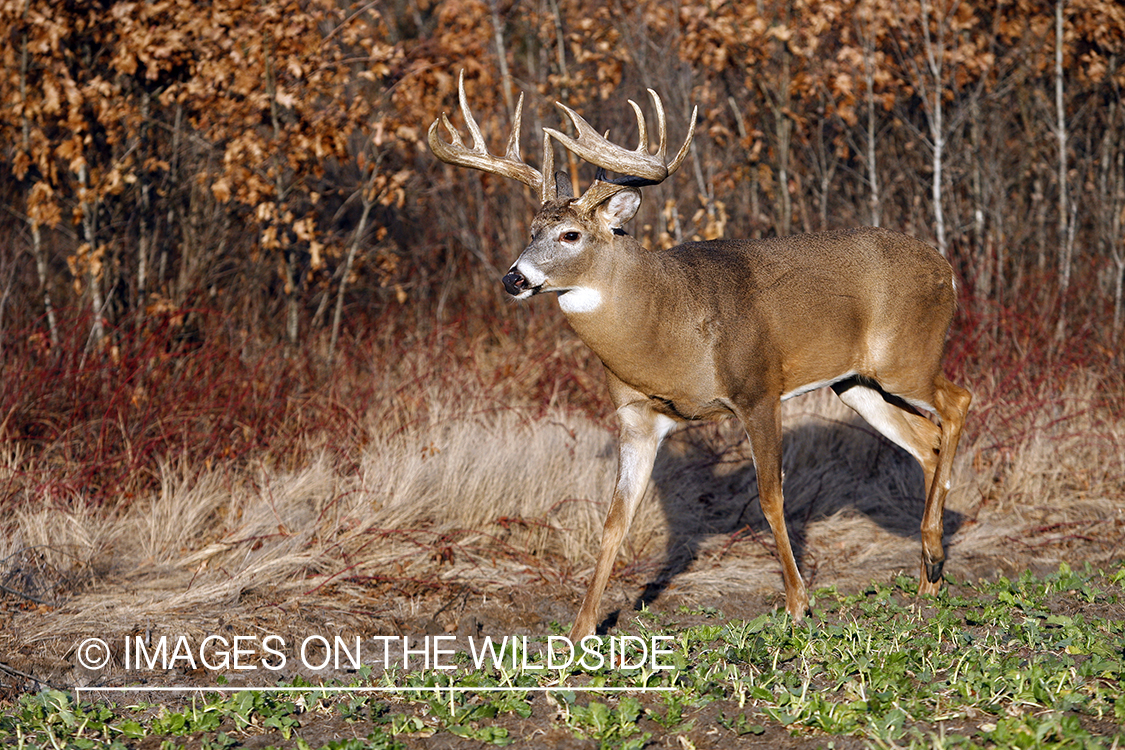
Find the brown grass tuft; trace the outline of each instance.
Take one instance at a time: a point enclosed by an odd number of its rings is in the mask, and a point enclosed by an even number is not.
[[[248,627],[350,624],[364,631],[400,632],[417,618],[435,618],[455,599],[505,597],[517,591],[542,592],[559,603],[558,620],[572,616],[593,563],[616,466],[614,429],[604,404],[599,367],[570,335],[547,317],[540,333],[519,338],[455,329],[404,338],[392,346],[351,347],[335,370],[267,348],[234,352],[220,338],[171,360],[162,346],[119,352],[117,363],[102,361],[83,375],[60,373],[63,382],[94,378],[116,408],[100,410],[46,386],[9,406],[9,435],[0,464],[1,582],[20,608],[8,608],[0,646],[10,652],[65,653],[82,635],[109,632],[202,632],[237,621]],[[948,576],[966,578],[1120,557],[1125,531],[1125,424],[1120,375],[1073,359],[1052,370],[1051,360],[973,360],[953,350],[950,368],[978,393],[959,452],[946,516]],[[740,595],[780,603],[781,585],[770,532],[759,511],[748,447],[737,423],[691,426],[670,436],[658,460],[650,494],[629,534],[610,592],[613,606],[632,607],[642,593],[656,607],[683,601],[718,603]],[[917,572],[923,483],[920,468],[826,391],[786,402],[784,462],[787,510],[802,569],[812,584],[856,588],[877,576]],[[160,382],[191,384],[178,400],[160,391]],[[147,381],[138,371],[171,368]],[[147,398],[123,397],[143,387]],[[157,410],[146,399],[167,397]]]

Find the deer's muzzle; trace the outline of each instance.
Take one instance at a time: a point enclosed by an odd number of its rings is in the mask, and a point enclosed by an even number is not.
[[[526,291],[530,288],[529,283],[525,277],[513,268],[503,277],[502,282],[507,292],[512,296],[516,296]]]

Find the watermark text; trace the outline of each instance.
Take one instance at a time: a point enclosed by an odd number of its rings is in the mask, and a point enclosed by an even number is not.
[[[644,637],[632,635],[588,636],[575,643],[565,636],[548,636],[545,641],[527,636],[475,637],[460,639],[455,635],[399,636],[376,636],[370,637],[316,634],[289,640],[279,634],[257,635],[209,635],[205,637],[129,635],[113,643],[97,637],[87,638],[76,646],[78,665],[91,670],[102,670],[114,662],[126,672],[149,672],[175,670],[226,672],[277,672],[293,666],[316,672],[361,669],[447,671],[466,665],[454,663],[458,653],[466,653],[468,664],[475,670],[555,671],[575,668],[592,671],[603,669],[665,671],[674,669],[672,636],[656,635]]]

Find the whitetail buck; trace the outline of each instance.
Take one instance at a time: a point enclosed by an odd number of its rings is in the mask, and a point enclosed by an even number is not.
[[[783,512],[780,401],[827,385],[882,434],[917,458],[925,473],[926,501],[921,527],[922,558],[919,593],[932,594],[939,590],[944,559],[942,516],[955,452],[972,393],[947,380],[941,371],[944,342],[955,308],[955,283],[950,265],[931,247],[908,236],[873,228],[761,240],[722,240],[686,243],[668,250],[648,249],[622,230],[639,208],[641,186],[660,183],[682,164],[694,132],[695,111],[685,143],[669,163],[666,158],[666,122],[659,96],[650,90],[659,123],[657,154],[650,154],[644,116],[633,101],[641,139],[636,151],[613,145],[570,108],[558,103],[577,131],[576,139],[545,127],[543,168],[538,172],[521,161],[518,144],[522,95],[504,157],[489,154],[468,106],[462,76],[459,86],[460,107],[474,143],[468,148],[443,113],[440,119],[452,141],[442,141],[436,120],[429,130],[429,145],[439,160],[516,179],[538,190],[542,204],[531,225],[531,241],[502,280],[506,290],[518,300],[553,292],[573,329],[603,362],[620,425],[619,466],[596,568],[570,635],[573,642],[595,631],[600,601],[625,534],[646,489],[661,440],[681,422],[737,416],[750,439],[762,510],[771,527],[782,566],[787,612],[799,620],[806,612],[809,600],[792,551]],[[552,138],[599,170],[596,180],[580,198],[574,198],[566,175],[553,179]],[[610,181],[605,169],[624,176]],[[921,413],[935,414],[940,427]]]

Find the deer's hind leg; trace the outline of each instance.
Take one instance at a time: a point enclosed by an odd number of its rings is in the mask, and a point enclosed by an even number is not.
[[[927,499],[922,524],[922,569],[925,574],[920,581],[919,594],[936,594],[940,586],[942,565],[945,559],[941,541],[942,533],[942,519],[945,499],[951,485],[951,473],[953,461],[972,396],[971,392],[949,381],[940,374],[935,377],[933,406],[940,422],[941,440],[935,476],[927,487]]]
[[[842,400],[889,440],[904,449],[918,460],[924,472],[926,500],[921,527],[922,553],[919,594],[936,594],[940,587],[942,569],[945,557],[942,543],[944,502],[949,489],[952,461],[971,397],[970,393],[947,380],[939,374],[933,380],[932,396],[920,400],[933,409],[940,422],[940,427],[924,416],[909,402],[862,380],[853,379],[833,385],[833,389]]]

